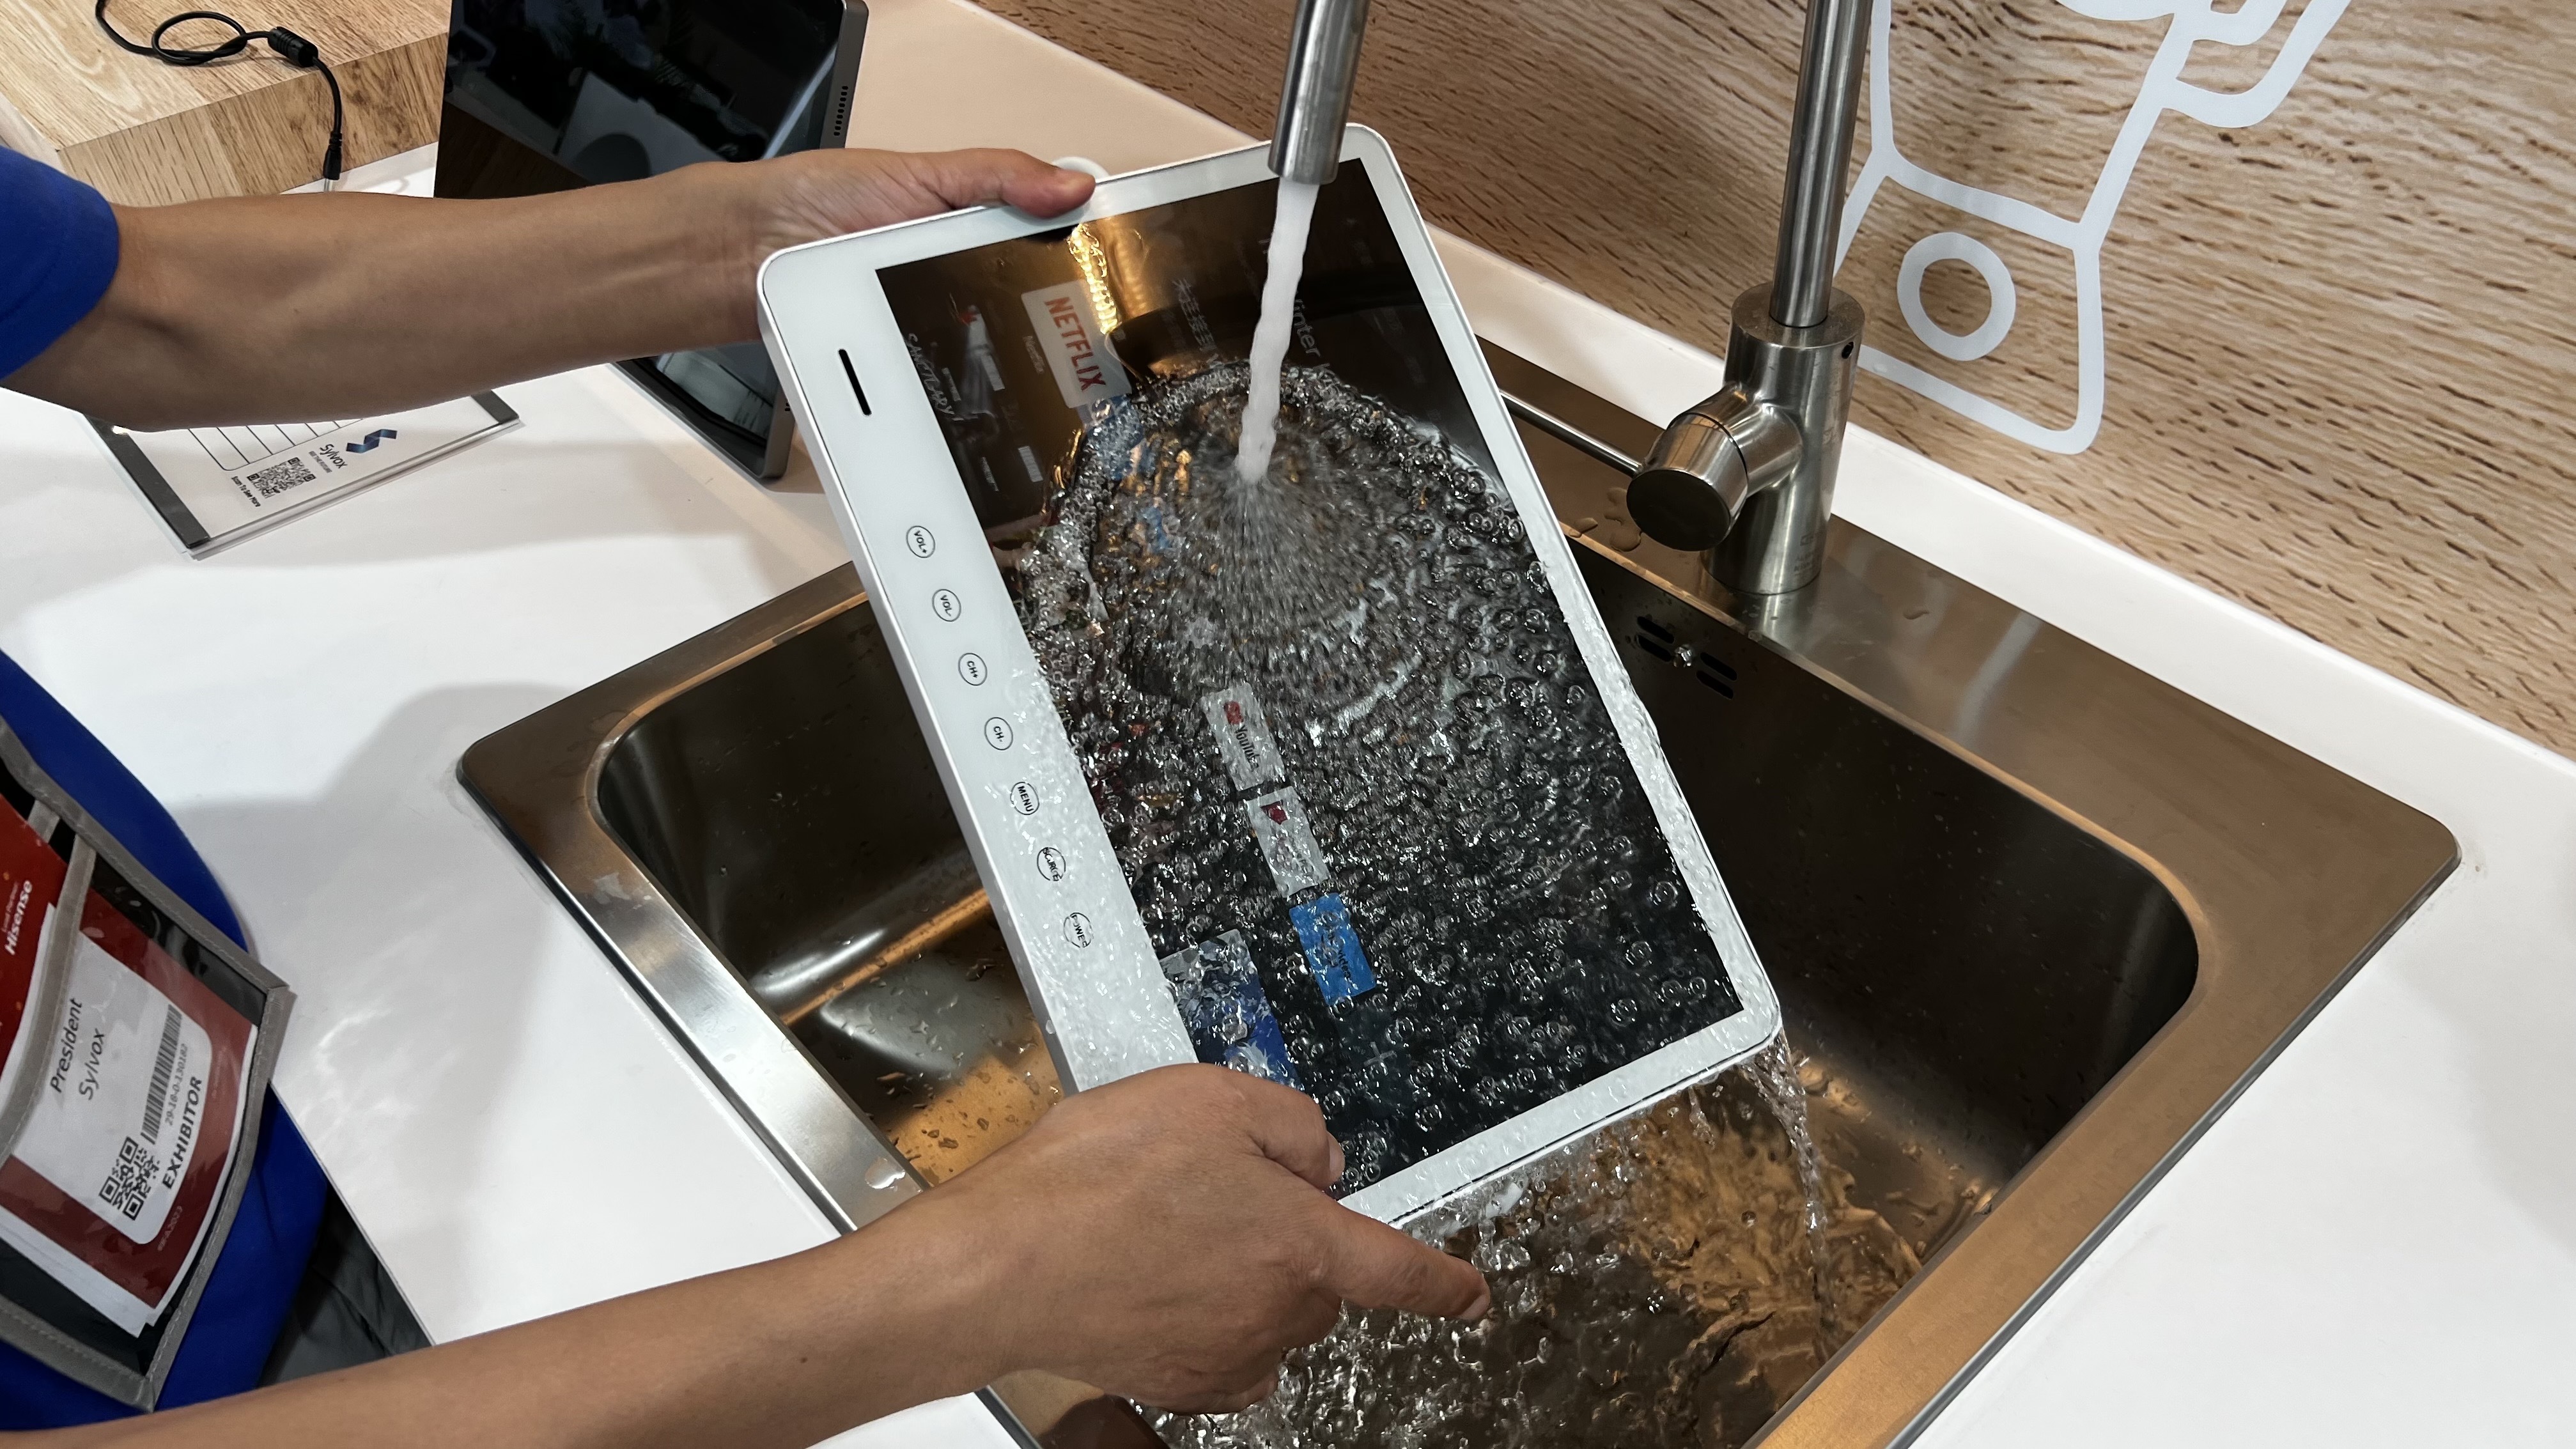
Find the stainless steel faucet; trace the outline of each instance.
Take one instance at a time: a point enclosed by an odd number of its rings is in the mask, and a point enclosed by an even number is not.
[[[1321,185],[1334,178],[1370,0],[1300,0],[1270,154],[1271,169],[1284,181]]]
[[[1862,28],[1869,0],[1809,0],[1774,280],[1747,291],[1735,301],[1722,390],[1674,419],[1637,472],[1627,497],[1630,514],[1645,533],[1672,547],[1702,551],[1710,576],[1740,594],[1777,595],[1805,588],[1820,571],[1864,319],[1861,305],[1832,286],[1862,72]]]

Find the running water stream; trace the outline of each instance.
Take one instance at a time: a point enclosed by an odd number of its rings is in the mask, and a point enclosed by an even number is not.
[[[1154,1425],[1167,1443],[1187,1449],[1548,1449],[1573,1443],[1612,1449],[1726,1449],[1746,1443],[1920,1265],[1879,1215],[1849,1201],[1846,1177],[1820,1163],[1808,1125],[1808,1096],[1826,1083],[1778,1040],[1760,1054],[1416,1217],[1406,1230],[1478,1264],[1493,1287],[1493,1311],[1472,1326],[1381,1311],[1351,1312],[1326,1340],[1290,1356],[1272,1398],[1230,1418],[1158,1416]]]
[[[1282,370],[1293,327],[1295,299],[1319,189],[1318,185],[1281,180],[1257,326],[1251,346],[1249,390],[1242,421],[1236,465],[1240,479],[1256,485],[1266,478],[1276,444]]]

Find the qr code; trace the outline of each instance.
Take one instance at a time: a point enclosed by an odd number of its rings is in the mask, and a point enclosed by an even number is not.
[[[146,1151],[133,1137],[128,1136],[124,1140],[106,1181],[99,1191],[99,1199],[112,1210],[120,1212],[130,1221],[137,1220],[147,1203],[152,1180],[159,1167],[157,1159]]]
[[[278,464],[246,474],[245,481],[263,497],[274,497],[315,480],[316,476],[301,456],[291,456]]]

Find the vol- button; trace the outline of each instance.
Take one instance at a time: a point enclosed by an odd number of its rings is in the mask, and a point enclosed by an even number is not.
[[[906,548],[916,557],[927,559],[935,552],[935,537],[925,526],[914,525],[907,528],[904,536]]]
[[[1039,810],[1039,798],[1030,782],[1023,780],[1012,783],[1008,791],[1011,808],[1020,816],[1033,816]]]
[[[960,617],[962,610],[961,602],[955,592],[942,587],[932,594],[932,604],[937,615],[943,622],[954,622]]]
[[[1012,746],[1014,736],[1010,724],[1003,718],[993,717],[986,720],[983,727],[984,738],[990,747],[996,750],[1007,750]]]

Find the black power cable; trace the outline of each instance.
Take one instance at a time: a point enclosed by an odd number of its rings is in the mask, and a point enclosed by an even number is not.
[[[342,178],[344,107],[341,85],[313,42],[282,26],[253,31],[228,15],[207,10],[189,10],[171,16],[157,25],[146,42],[136,42],[121,34],[107,18],[108,0],[97,0],[95,16],[102,31],[119,47],[132,54],[151,57],[173,66],[197,67],[244,53],[254,41],[263,42],[279,57],[299,69],[318,70],[328,86],[332,108],[332,120],[322,165],[322,180],[334,185]],[[166,39],[174,28],[195,21],[204,21],[230,28],[230,35],[210,46],[192,47],[171,45]]]

